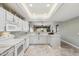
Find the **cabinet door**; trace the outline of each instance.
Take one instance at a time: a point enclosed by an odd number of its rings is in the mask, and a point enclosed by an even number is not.
[[[17,25],[18,21],[18,18],[15,14],[14,19],[14,21]]]
[[[54,35],[54,36],[51,37],[50,41],[50,45],[54,48],[60,48],[61,42],[61,41],[60,37]]]
[[[11,12],[7,11],[6,12],[6,23],[13,23],[14,19],[13,18],[14,16]]]
[[[1,6],[0,8],[0,31],[4,31],[5,21],[5,11]]]
[[[38,37],[39,41],[39,44],[48,44],[48,35],[39,35],[39,39]]]
[[[29,30],[29,24],[27,20],[25,23],[27,25],[25,26],[26,28],[27,33]]]
[[[22,23],[23,21],[19,18],[18,22],[17,26],[18,24],[17,29],[18,27],[18,31],[22,31]]]
[[[37,44],[38,42],[38,37],[37,33],[30,33],[29,36],[29,43],[32,44]]]
[[[14,16],[14,22],[15,22],[17,26],[17,30],[20,31],[22,31],[22,21],[23,23],[22,19],[18,18],[20,17]]]
[[[38,36],[36,35],[32,36],[30,36],[29,39],[30,40],[30,44],[36,44],[38,40]]]
[[[23,21],[23,31],[28,32],[29,30],[29,23],[27,21]]]
[[[22,26],[22,28],[23,26],[22,31],[25,31],[25,22],[23,20],[22,24],[23,22]]]

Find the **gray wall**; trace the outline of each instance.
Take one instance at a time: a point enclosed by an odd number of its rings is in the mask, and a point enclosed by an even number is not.
[[[61,23],[60,22],[60,27],[61,31],[60,31],[62,38],[62,39],[66,41],[79,47],[79,34],[78,36],[79,30],[79,17],[75,18],[71,20]]]

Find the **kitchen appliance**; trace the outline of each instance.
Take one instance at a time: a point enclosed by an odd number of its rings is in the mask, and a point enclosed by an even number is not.
[[[25,40],[22,40],[21,42],[15,45],[15,56],[23,56],[24,54],[24,44]]]
[[[28,50],[29,44],[29,38],[25,38],[24,50],[26,51],[27,48]]]
[[[17,25],[13,24],[6,24],[6,31],[17,31],[18,29],[17,30]]]

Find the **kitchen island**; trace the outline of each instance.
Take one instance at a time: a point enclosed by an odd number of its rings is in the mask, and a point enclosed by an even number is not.
[[[51,47],[55,47],[60,46],[61,38],[60,40],[60,35],[58,34],[49,35],[47,32],[39,32],[41,33],[37,32],[31,32],[33,33],[29,33],[29,44],[33,45],[36,44],[47,44],[51,46]]]

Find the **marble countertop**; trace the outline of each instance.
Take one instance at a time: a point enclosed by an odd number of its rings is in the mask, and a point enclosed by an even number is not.
[[[4,44],[0,44],[0,55],[12,47],[14,46]]]
[[[25,39],[7,39],[9,40],[4,40],[6,41],[2,40],[4,41],[0,40],[0,54],[1,54],[9,49],[13,46],[15,46],[15,45]]]
[[[15,46],[15,45],[23,40],[25,39],[23,38],[28,38],[28,35],[22,34],[24,35],[21,34],[17,34],[19,35],[14,35],[14,37],[10,36],[12,37],[8,38],[6,36],[6,39],[2,38],[0,38],[0,54],[1,54],[9,49],[13,46]]]

